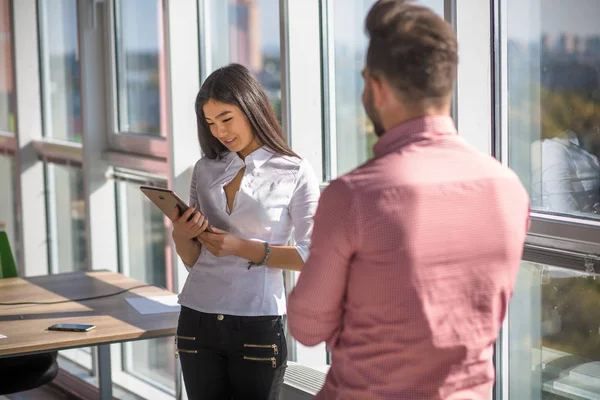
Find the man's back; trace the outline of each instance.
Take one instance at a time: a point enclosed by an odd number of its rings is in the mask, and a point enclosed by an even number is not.
[[[349,196],[354,230],[353,251],[347,267],[343,308],[340,324],[333,336],[328,338],[332,353],[332,366],[322,396],[328,398],[459,399],[481,399],[488,395],[494,378],[492,360],[494,343],[512,293],[526,233],[529,205],[527,194],[516,176],[491,158],[473,149],[457,136],[449,117],[430,117],[409,122],[385,134],[375,147],[375,158],[332,184],[332,193],[324,193],[322,200],[344,204]],[[301,296],[303,290],[309,291],[311,261],[322,265],[320,243],[331,239],[333,232],[320,224],[317,212],[313,242],[314,258],[306,265],[307,279],[296,295]],[[304,306],[290,301],[290,311],[305,315]],[[327,225],[336,224],[329,215]]]

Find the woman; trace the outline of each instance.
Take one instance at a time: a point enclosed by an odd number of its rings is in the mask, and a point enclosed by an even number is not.
[[[192,178],[189,209],[181,215],[175,209],[173,216],[173,237],[178,253],[191,272],[178,299],[182,307],[177,331],[176,344],[181,363],[185,385],[190,399],[259,399],[278,398],[287,360],[287,348],[281,317],[287,311],[282,270],[300,270],[307,257],[313,217],[319,197],[318,183],[308,162],[296,155],[285,142],[284,135],[266,95],[257,80],[241,65],[233,64],[213,72],[202,86],[196,100],[199,141],[204,156],[196,163]],[[293,228],[295,245],[287,246]]]

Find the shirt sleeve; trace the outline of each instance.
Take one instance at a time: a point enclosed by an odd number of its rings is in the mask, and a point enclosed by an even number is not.
[[[199,160],[195,165],[193,169],[190,187],[190,190],[188,206],[197,205],[199,204],[197,196],[197,192],[196,185],[197,184],[196,177],[196,171],[200,162]],[[189,273],[193,267],[193,265],[189,265],[185,263],[185,261],[181,258],[182,262],[188,271]]]
[[[313,220],[318,204],[320,193],[319,185],[314,172],[308,161],[303,160],[300,166],[298,180],[296,187],[290,201],[289,207],[289,211],[294,229],[294,236],[295,248],[303,260],[306,261],[308,257],[313,227]]]
[[[296,286],[290,296],[288,307],[288,326],[291,333],[300,343],[311,347],[327,340],[330,347],[336,342],[341,329],[349,266],[358,246],[357,230],[354,225],[356,216],[351,189],[341,180],[333,180],[322,194],[315,218],[310,255],[301,272]]]

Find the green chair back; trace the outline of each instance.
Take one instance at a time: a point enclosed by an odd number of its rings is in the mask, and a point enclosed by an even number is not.
[[[9,278],[18,277],[18,273],[8,237],[7,233],[4,229],[0,228],[0,279],[5,278]]]

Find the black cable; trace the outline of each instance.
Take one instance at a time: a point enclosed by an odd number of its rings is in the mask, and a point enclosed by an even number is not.
[[[0,303],[0,306],[7,306],[30,305],[46,305],[59,304],[71,302],[76,302],[85,301],[115,296],[135,289],[146,287],[152,287],[155,285],[146,284],[144,285],[140,285],[136,286],[113,293],[91,297],[76,299],[70,299],[61,301],[47,302],[26,302],[4,303]]]

